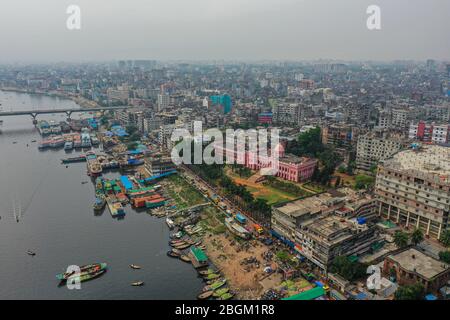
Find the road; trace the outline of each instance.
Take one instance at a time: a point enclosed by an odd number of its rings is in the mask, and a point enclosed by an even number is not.
[[[220,196],[222,202],[226,204],[228,209],[229,209],[233,212],[239,212],[244,215],[245,215],[247,219],[252,225],[257,223],[253,218],[246,215],[244,210],[232,202],[232,201],[225,197],[222,197],[217,189],[204,180],[193,172],[186,166],[183,165],[184,173],[187,176],[194,180],[204,188],[210,192],[216,194]],[[214,205],[220,209],[220,210],[225,211],[216,204]],[[249,229],[253,231],[253,227]],[[195,188],[196,187],[198,186],[194,184]]]

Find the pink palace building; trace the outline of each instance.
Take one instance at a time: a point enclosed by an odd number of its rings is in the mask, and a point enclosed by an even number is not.
[[[292,154],[286,154],[284,148],[280,143],[274,148],[275,152],[279,152],[278,169],[276,176],[288,181],[301,182],[309,180],[313,174],[318,161],[315,159],[304,157],[299,157]],[[231,158],[236,163],[241,163],[246,167],[253,170],[259,170],[265,168],[270,168],[272,165],[272,157],[268,156],[258,156],[255,152],[247,151],[238,155],[236,151],[224,148],[220,146],[216,146],[216,151],[223,150],[223,154],[229,159]],[[239,155],[241,157],[245,157],[243,162],[241,158],[238,162]]]

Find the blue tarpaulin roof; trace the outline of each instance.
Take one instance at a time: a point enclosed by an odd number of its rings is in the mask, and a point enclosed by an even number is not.
[[[154,175],[150,177],[143,180],[145,182],[151,182],[151,181],[171,175],[177,173],[177,171],[175,170],[171,171],[161,174],[157,175]]]
[[[141,154],[144,152],[141,150],[131,150],[127,152],[129,153],[127,154],[134,155]]]
[[[357,300],[365,300],[367,299],[367,295],[365,293],[361,292],[359,293],[355,296],[356,301]]]
[[[131,182],[127,176],[121,176],[121,181],[123,185],[125,188],[125,189],[129,190],[133,188],[132,182]]]
[[[425,296],[425,300],[437,300],[437,297],[432,294],[429,294]]]

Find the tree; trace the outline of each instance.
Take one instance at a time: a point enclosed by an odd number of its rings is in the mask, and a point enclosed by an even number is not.
[[[341,177],[339,176],[337,176],[335,183],[335,188],[338,188],[340,185],[341,181]]]
[[[285,251],[280,251],[276,253],[276,256],[280,261],[285,262],[288,260],[289,260],[289,254]]]
[[[440,251],[439,254],[439,259],[444,262],[448,264],[450,264],[450,251]]]
[[[402,231],[396,231],[394,234],[394,242],[398,248],[402,248],[407,246],[409,239],[409,237],[407,233]]]
[[[424,237],[422,230],[416,228],[411,235],[411,241],[414,245],[418,245],[419,243],[423,241]]]
[[[450,245],[450,230],[444,230],[440,238],[441,243],[445,245],[447,247],[449,247]]]
[[[407,246],[409,238],[407,233],[400,231],[396,231],[394,235],[394,242],[398,248],[403,248]]]
[[[361,174],[362,175],[357,175],[355,178],[355,188],[359,190],[360,189],[366,189],[372,186],[374,186],[373,185],[375,181],[374,177],[369,176]]]
[[[352,175],[354,174],[354,170],[356,166],[355,162],[354,161],[350,161],[347,167],[346,172],[348,175]]]
[[[354,281],[360,279],[366,275],[367,266],[357,261],[350,261],[348,257],[344,256],[340,256],[333,260],[329,270],[333,273],[337,273],[346,279],[350,281]]]
[[[410,285],[400,286],[395,293],[395,300],[422,300],[424,296],[424,289],[423,285],[419,283],[414,283],[416,284]]]

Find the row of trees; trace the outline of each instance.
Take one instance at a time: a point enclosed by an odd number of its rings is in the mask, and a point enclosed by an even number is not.
[[[267,176],[267,180],[264,184],[272,187],[299,197],[299,196],[303,196],[308,194],[308,193],[298,186],[292,183],[286,182],[281,181],[272,176]]]
[[[398,248],[403,248],[409,245],[410,242],[415,245],[416,245],[423,241],[424,237],[423,232],[419,229],[415,229],[411,234],[401,231],[396,231],[394,235],[394,242]]]
[[[203,165],[190,165],[190,169],[197,173],[199,176],[210,184],[221,188],[227,196],[234,201],[244,210],[251,215],[255,219],[265,224],[270,223],[271,213],[271,208],[264,199],[255,198],[243,185],[238,185],[224,173],[224,165],[213,164],[211,165],[201,164]]]

